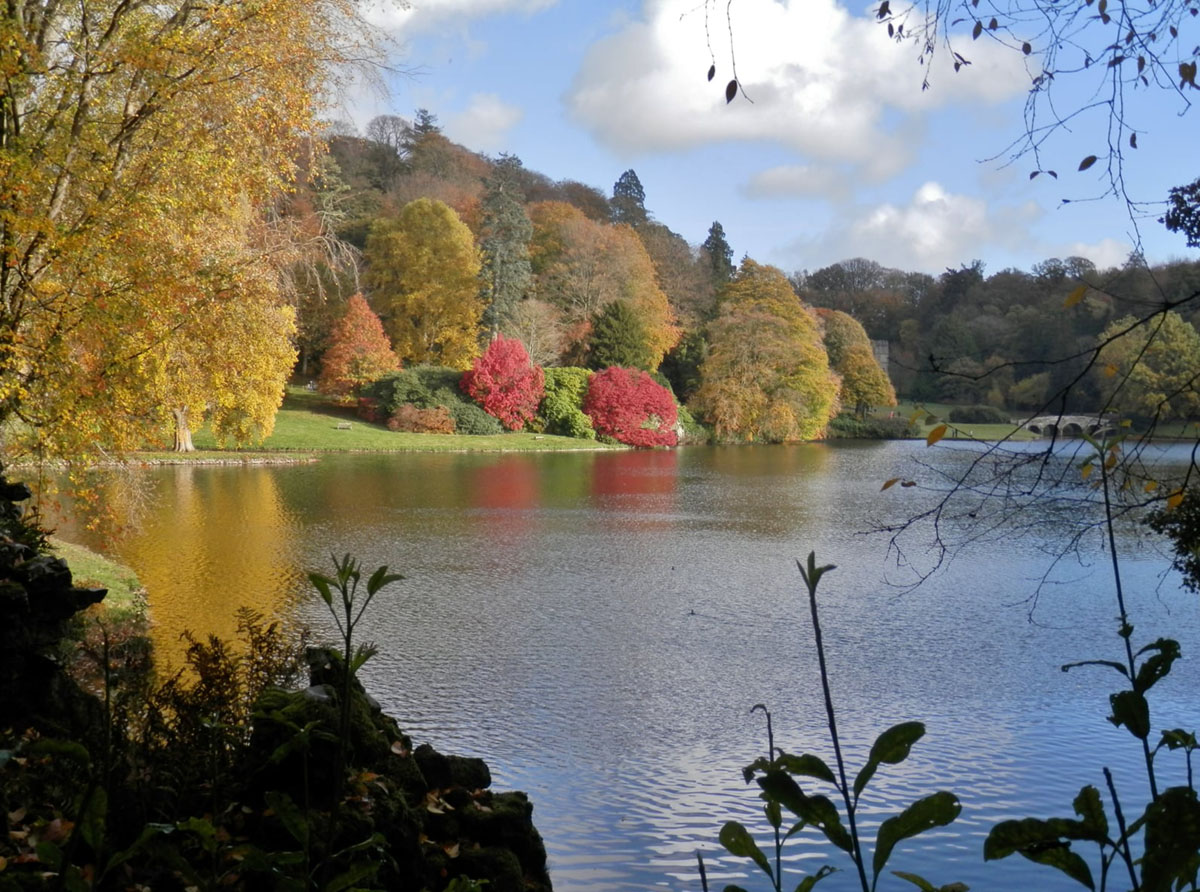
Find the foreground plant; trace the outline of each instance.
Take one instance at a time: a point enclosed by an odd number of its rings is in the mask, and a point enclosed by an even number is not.
[[[866,762],[850,785],[840,742],[828,674],[816,598],[817,585],[824,574],[836,568],[832,565],[817,566],[814,552],[808,555],[807,565],[797,562],[808,593],[829,733],[835,756],[836,773],[818,756],[808,753],[796,756],[775,747],[770,713],[760,704],[753,709],[766,712],[768,727],[768,755],[743,769],[746,781],[757,780],[766,818],[774,833],[774,862],[761,850],[746,827],[736,821],[726,822],[720,833],[720,842],[732,855],[750,858],[769,878],[775,892],[783,892],[782,850],[784,842],[811,826],[820,831],[827,840],[850,857],[864,892],[873,892],[896,845],[925,831],[952,823],[962,810],[956,795],[942,790],[919,800],[881,823],[869,866],[856,816],[862,794],[881,764],[898,764],[907,758],[912,746],[926,733],[921,722],[904,722],[885,730],[874,742]],[[967,887],[959,882],[937,887],[919,875],[893,870],[894,874],[926,892],[965,892]],[[845,815],[844,824],[836,804],[826,795],[806,793],[797,778],[817,780],[832,786],[840,798]],[[825,864],[814,874],[803,877],[795,888],[796,892],[807,892],[837,868]],[[784,808],[798,819],[784,830]],[[746,892],[739,886],[727,885],[724,892]]]

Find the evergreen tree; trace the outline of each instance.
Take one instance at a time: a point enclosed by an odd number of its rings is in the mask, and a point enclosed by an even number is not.
[[[636,173],[632,168],[624,172],[614,185],[611,202],[613,222],[627,224],[635,227],[648,221],[648,216],[645,206],[645,192]]]
[[[522,167],[520,159],[515,156],[501,155],[488,181],[482,204],[482,220],[480,244],[482,254],[485,295],[489,303],[485,316],[487,324],[494,336],[511,323],[515,306],[531,287],[532,275],[528,245],[533,235],[533,226],[524,208],[519,178]]]
[[[589,366],[595,370],[616,366],[641,369],[651,371],[654,358],[649,342],[645,325],[635,310],[622,300],[617,300],[608,304],[594,317],[589,352]]]
[[[719,288],[732,278],[734,270],[732,262],[733,251],[727,240],[722,226],[718,221],[714,221],[710,228],[706,239],[701,246],[709,261],[712,279],[715,286]]]

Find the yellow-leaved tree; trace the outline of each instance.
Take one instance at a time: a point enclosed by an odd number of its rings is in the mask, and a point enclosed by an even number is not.
[[[870,339],[862,325],[851,315],[835,309],[817,308],[814,311],[822,323],[824,344],[830,366],[841,378],[839,401],[843,407],[852,407],[859,417],[864,417],[873,406],[895,406],[897,402],[895,391],[887,374],[875,358]]]
[[[316,128],[317,104],[333,66],[359,55],[354,0],[164,0],[160,2],[30,0],[0,8],[0,408],[6,453],[32,447],[67,457],[134,448],[211,409],[219,431],[235,439],[269,430],[292,353],[293,319],[283,300],[282,273],[296,258],[296,241],[265,212],[290,185],[298,140]]]
[[[373,303],[391,334],[396,355],[406,364],[426,363],[466,369],[480,352],[479,342],[484,305],[480,295],[481,258],[470,230],[452,209],[441,201],[423,198],[407,203],[396,218],[378,220],[372,227],[366,244],[366,281]]]
[[[709,355],[701,367],[702,383],[688,405],[701,417],[713,424],[719,438],[780,442],[820,437],[838,406],[838,377],[831,372],[815,313],[799,301],[785,275],[776,268],[745,259],[734,279],[721,290],[718,316],[709,327]]]

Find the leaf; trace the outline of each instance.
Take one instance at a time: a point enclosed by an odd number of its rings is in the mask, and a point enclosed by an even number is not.
[[[825,796],[806,796],[792,777],[781,771],[769,771],[767,775],[758,779],[758,784],[768,796],[776,799],[804,821],[819,828],[832,843],[847,853],[852,851],[852,841],[841,822],[835,805]]]
[[[716,73],[716,68],[715,64],[711,64],[709,69],[707,73],[707,80],[711,82],[714,78]]]
[[[894,477],[886,481],[882,486],[880,491],[885,491],[890,488],[897,483],[901,479],[898,477]]]
[[[367,860],[355,863],[345,872],[335,877],[322,887],[323,892],[341,892],[360,885],[360,881],[376,874],[381,866],[378,860]]]
[[[998,23],[997,19],[993,17],[988,24],[988,29],[993,31],[998,29]]]
[[[1031,55],[1032,49],[1031,44],[1027,42],[1024,42],[1021,47],[1023,54],[1027,55]]]
[[[1085,481],[1089,478],[1094,469],[1094,464],[1089,461],[1081,469],[1081,479]]]
[[[1089,155],[1081,161],[1078,167],[1078,171],[1082,172],[1090,168],[1097,160],[1097,156],[1093,155]]]
[[[79,829],[84,840],[94,852],[99,853],[103,851],[108,802],[106,790],[102,787],[97,787],[92,793],[86,809],[79,819]]]
[[[280,820],[293,839],[302,846],[307,846],[309,837],[309,826],[308,822],[298,806],[287,794],[277,791],[270,791],[265,794],[266,803]]]
[[[984,861],[1001,859],[1017,852],[1035,863],[1054,867],[1088,888],[1095,889],[1090,869],[1085,861],[1070,849],[1070,839],[1086,839],[1081,822],[1063,819],[1044,820],[1031,818],[1001,822],[993,827],[985,840]]]
[[[1039,175],[1041,171],[1036,170],[1029,173],[1029,180],[1033,180]]]
[[[1072,307],[1080,303],[1087,294],[1088,288],[1088,284],[1081,284],[1070,292],[1063,304],[1064,309]]]
[[[812,754],[805,754],[798,756],[783,754],[776,760],[776,764],[794,775],[811,777],[826,781],[832,784],[836,784],[835,776],[826,763],[820,758]]]
[[[898,724],[887,729],[878,736],[871,748],[867,762],[857,775],[853,788],[856,800],[881,763],[898,764],[908,757],[912,746],[926,733],[924,723],[914,721]]]
[[[728,821],[722,827],[719,834],[719,840],[722,845],[730,854],[740,857],[750,857],[770,878],[774,876],[771,866],[766,856],[757,845],[750,834],[742,824],[736,821]]]
[[[310,573],[309,576],[310,583],[316,588],[321,598],[327,606],[332,606],[332,595],[331,586],[334,581],[319,573]]]
[[[829,865],[824,865],[814,874],[803,878],[799,884],[795,887],[795,892],[810,892],[819,881],[837,871],[837,869]]]
[[[1125,690],[1110,695],[1110,705],[1113,713],[1107,719],[1117,727],[1125,726],[1133,736],[1141,740],[1146,740],[1151,732],[1149,706],[1142,693],[1134,690]]]
[[[731,79],[726,86],[725,95],[727,104],[731,102],[737,94],[738,90],[738,83],[736,79]]]
[[[1194,790],[1187,787],[1173,787],[1164,791],[1146,809],[1145,853],[1142,859],[1143,888],[1147,890],[1165,890],[1184,887],[1188,875],[1194,875],[1196,854],[1200,849],[1200,803]]]
[[[890,14],[890,0],[883,0],[877,11],[877,19],[881,20]]]
[[[928,447],[935,444],[943,438],[947,432],[948,428],[948,424],[942,423],[931,430],[928,434],[926,439]]]
[[[1106,838],[1108,833],[1108,823],[1100,797],[1099,792],[1095,786],[1087,785],[1082,788],[1073,802],[1073,806],[1076,813],[1082,820],[1082,824],[1085,829],[1094,834],[1094,838]]]
[[[1178,507],[1182,502],[1184,497],[1184,493],[1183,489],[1178,489],[1169,495],[1166,501],[1166,506],[1167,510],[1172,510]]]
[[[961,812],[961,804],[955,795],[946,791],[939,791],[912,804],[900,814],[887,819],[881,824],[877,834],[873,865],[875,877],[881,872],[896,844],[933,828],[947,825],[955,820]]]
[[[1143,488],[1144,493],[1149,493],[1153,492],[1157,489],[1159,485],[1157,481],[1153,480],[1148,480]]]
[[[1179,643],[1172,639],[1161,638],[1139,650],[1138,655],[1154,651],[1139,667],[1133,683],[1134,690],[1144,693],[1169,673],[1173,664],[1181,655]]]
[[[1105,666],[1114,669],[1127,678],[1129,677],[1127,667],[1120,663],[1114,661],[1104,660],[1088,660],[1064,664],[1061,668],[1062,672],[1067,672],[1071,669],[1086,666]]]
[[[977,39],[981,34],[983,30],[983,25],[981,21],[976,21],[972,30],[972,40]]]

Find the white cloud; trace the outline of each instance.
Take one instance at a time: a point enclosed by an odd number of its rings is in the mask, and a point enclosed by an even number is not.
[[[1074,242],[1068,245],[1059,247],[1057,256],[1063,257],[1074,256],[1084,257],[1092,261],[1098,269],[1103,270],[1123,266],[1134,248],[1130,242],[1109,238],[1104,238],[1098,242],[1092,243]]]
[[[377,0],[365,12],[371,22],[391,33],[425,29],[452,19],[457,22],[488,15],[511,12],[533,13],[554,5],[558,0],[403,0],[396,2]]]
[[[824,198],[838,202],[849,196],[848,179],[844,172],[827,166],[802,164],[777,166],[754,175],[743,188],[743,193],[750,198]]]
[[[802,266],[813,256],[832,259],[860,256],[870,257],[886,266],[936,273],[975,257],[986,258],[998,249],[1012,250],[1030,246],[1029,227],[1042,213],[1032,202],[1016,206],[991,207],[981,198],[948,192],[937,182],[927,182],[916,191],[906,205],[888,203],[846,211],[842,220],[817,240],[794,243],[788,250]]]
[[[504,103],[496,94],[474,94],[466,110],[449,118],[444,125],[444,131],[449,138],[476,151],[494,151],[504,148],[506,134],[520,121],[524,113],[520,108]]]
[[[574,116],[606,144],[624,154],[683,149],[718,140],[770,141],[785,145],[808,159],[853,165],[871,179],[883,179],[907,165],[911,155],[911,116],[951,103],[993,103],[1025,92],[1029,81],[1016,54],[979,44],[972,65],[957,75],[948,69],[926,92],[920,89],[925,69],[916,63],[914,45],[893,43],[875,20],[853,16],[834,0],[741,0],[733,6],[732,37],[740,80],[753,104],[740,98],[726,106],[723,86],[732,76],[728,30],[722,14],[707,23],[718,70],[712,84],[704,80],[710,62],[704,5],[691,0],[647,0],[642,20],[629,23],[593,46],[584,60],[566,100]]]

